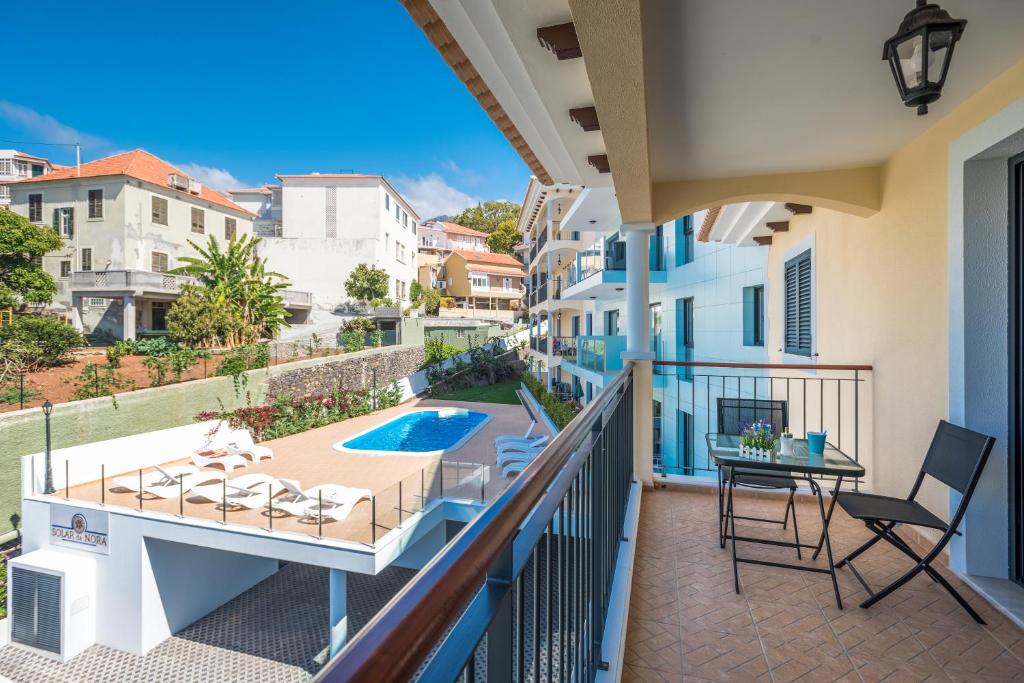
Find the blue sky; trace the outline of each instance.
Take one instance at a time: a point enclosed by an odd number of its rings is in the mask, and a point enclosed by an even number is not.
[[[0,92],[0,148],[14,147],[64,163],[73,163],[73,148],[10,143],[14,141],[83,142],[83,161],[134,148],[146,149],[215,186],[251,185],[272,181],[275,173],[351,171],[386,175],[426,218],[486,199],[521,200],[530,171],[396,0],[296,0],[292,2],[89,3],[65,2],[15,2],[4,9],[5,36],[39,36],[41,41],[18,45],[18,56],[7,60]]]

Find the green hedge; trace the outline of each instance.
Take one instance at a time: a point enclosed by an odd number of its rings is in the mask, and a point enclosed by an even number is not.
[[[565,428],[580,411],[579,405],[573,403],[566,403],[559,399],[557,395],[547,390],[541,382],[528,372],[524,372],[521,376],[522,381],[546,411],[548,415],[560,430]]]

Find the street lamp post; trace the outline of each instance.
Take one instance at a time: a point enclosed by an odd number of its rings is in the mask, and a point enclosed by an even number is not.
[[[45,473],[44,494],[53,494],[55,490],[53,482],[51,455],[51,426],[50,422],[53,405],[49,400],[46,400],[42,407],[45,419]]]

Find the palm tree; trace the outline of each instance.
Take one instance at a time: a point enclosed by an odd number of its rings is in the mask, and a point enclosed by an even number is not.
[[[205,248],[191,241],[189,245],[198,253],[199,257],[181,257],[181,265],[170,272],[195,277],[216,304],[227,307],[240,321],[240,325],[224,341],[227,346],[255,343],[262,338],[275,336],[280,329],[287,324],[288,313],[284,308],[280,291],[290,286],[288,280],[279,273],[267,271],[265,259],[260,259],[255,251],[260,239],[244,235],[238,239],[229,240],[222,251],[220,243],[211,234]]]

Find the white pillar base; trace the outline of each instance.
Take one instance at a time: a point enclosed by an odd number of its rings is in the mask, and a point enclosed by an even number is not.
[[[347,575],[345,571],[332,568],[330,572],[330,654],[332,658],[342,650],[347,642]]]

